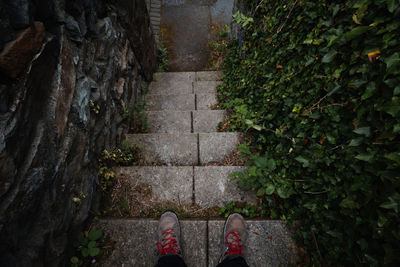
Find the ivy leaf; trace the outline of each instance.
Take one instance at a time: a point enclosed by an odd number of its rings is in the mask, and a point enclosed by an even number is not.
[[[255,158],[254,161],[255,166],[256,166],[263,169],[267,168],[268,162],[267,164],[267,159],[265,157],[261,157],[259,156]]]
[[[345,34],[345,38],[350,41],[361,35],[367,31],[368,31],[370,27],[368,26],[357,26],[350,31],[346,33]]]
[[[102,231],[97,229],[95,227],[89,231],[88,236],[89,240],[95,241],[101,238],[102,234]]]
[[[272,195],[275,191],[275,186],[272,184],[268,184],[265,190],[265,193],[268,195]]]
[[[399,95],[400,93],[400,85],[398,86],[397,86],[394,88],[393,95]]]
[[[386,1],[387,3],[387,7],[389,11],[389,12],[393,13],[400,4],[400,1],[398,0],[388,0]]]
[[[88,245],[88,248],[93,248],[97,246],[97,242],[95,241],[90,241]]]
[[[350,209],[354,209],[359,208],[359,204],[354,201],[354,200],[349,197],[344,198],[340,204],[341,207]]]
[[[362,100],[368,99],[370,97],[376,92],[376,84],[375,82],[371,82],[367,84],[366,89],[364,92],[364,93],[361,98],[362,98]]]
[[[295,160],[303,164],[304,169],[305,168],[309,166],[309,161],[303,157],[301,156],[299,156],[295,158]]]
[[[272,171],[276,169],[276,164],[274,160],[275,159],[270,159],[267,161],[267,165],[268,169]]]
[[[362,143],[363,139],[362,137],[358,137],[360,138],[352,139],[349,145],[350,146],[358,146]]]
[[[364,161],[371,163],[372,162],[375,155],[375,152],[370,152],[366,153],[362,153],[356,156],[355,158],[359,160]]]
[[[398,212],[398,205],[399,205],[393,198],[389,197],[389,200],[391,200],[380,205],[381,208],[388,209],[392,209],[396,212]]]
[[[324,56],[322,59],[322,63],[329,63],[333,60],[337,53],[337,51],[336,50],[332,50],[330,51],[326,54]]]
[[[91,257],[95,257],[99,255],[100,253],[100,249],[96,247],[94,248],[89,248],[88,250],[89,254]]]
[[[398,164],[400,165],[400,153],[398,152],[393,152],[391,153],[385,154],[384,157],[390,160],[394,161]]]
[[[277,190],[277,194],[280,195],[278,196],[284,199],[288,198],[289,196],[290,198],[290,194],[288,190],[284,190],[283,188],[278,188]]]
[[[387,67],[387,74],[389,74],[394,73],[397,68],[397,72],[398,70],[397,66],[398,68],[400,65],[400,54],[398,51],[390,56],[383,59]]]
[[[365,135],[363,136],[369,137],[371,133],[370,127],[359,127],[357,128],[356,128],[353,132],[360,135]]]
[[[88,257],[89,253],[89,252],[88,248],[84,247],[83,249],[82,247],[81,253],[83,257]]]
[[[397,97],[393,97],[391,101],[386,102],[383,106],[377,108],[377,110],[382,111],[384,111],[389,114],[393,116],[394,118],[400,111],[400,99]]]

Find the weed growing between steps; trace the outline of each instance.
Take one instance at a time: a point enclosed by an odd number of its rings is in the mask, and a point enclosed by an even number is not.
[[[70,260],[71,267],[86,266],[100,266],[98,262],[100,257],[101,257],[103,252],[104,246],[107,242],[104,241],[103,234],[101,230],[97,228],[92,224],[87,231],[79,232],[73,242],[73,246],[75,251],[74,256],[71,257]],[[97,219],[95,218],[94,222],[96,223]]]
[[[139,150],[138,146],[134,144],[130,144],[127,140],[123,140],[119,148],[116,148],[111,151],[104,150],[100,159],[99,160],[99,179],[100,187],[102,191],[102,202],[101,206],[104,207],[108,206],[110,192],[114,186],[117,181],[115,173],[113,168],[120,166],[131,166],[135,165],[138,161],[138,156]]]
[[[143,98],[138,100],[134,107],[133,111],[130,114],[129,118],[130,118],[130,129],[129,133],[147,133],[148,131],[148,121],[147,117],[144,113],[146,109],[147,104],[145,100],[145,96],[143,96]]]
[[[168,63],[168,50],[164,43],[165,42],[160,41],[158,47],[158,72],[164,72],[168,71],[169,66]]]
[[[228,40],[227,40],[229,28],[227,24],[219,29],[216,29],[217,33],[218,34],[212,34],[217,37],[217,41],[211,40],[207,43],[210,48],[211,53],[209,59],[210,70],[219,70],[224,58],[223,48],[227,46]]]
[[[265,218],[267,214],[267,212],[265,208],[261,205],[255,206],[257,205],[252,205],[245,203],[234,202],[230,202],[224,206],[219,209],[218,214],[218,215],[223,216],[226,218],[231,214],[234,213],[239,213],[243,215],[243,216],[251,219],[256,218]]]
[[[250,15],[237,14],[233,20],[240,25],[245,37],[240,42],[233,40],[224,51],[225,59],[221,67],[225,74],[224,85],[217,90],[222,109],[231,109],[233,112],[226,127],[227,131],[247,131],[253,134],[251,149],[255,149],[257,153],[249,153],[249,164],[254,166],[243,174],[235,174],[240,186],[245,190],[254,189],[263,198],[269,217],[301,222],[295,236],[297,243],[307,251],[309,265],[370,266],[399,265],[400,239],[400,181],[400,98],[400,49],[399,28],[400,5],[398,1],[389,0],[385,1],[362,0],[342,1],[266,0],[262,1],[245,1]],[[245,155],[250,148],[242,145],[241,152]]]

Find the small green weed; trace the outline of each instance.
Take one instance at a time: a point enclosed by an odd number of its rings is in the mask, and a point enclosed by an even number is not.
[[[75,256],[71,257],[70,261],[72,267],[85,266],[99,266],[96,260],[100,256],[102,252],[98,244],[101,243],[103,234],[101,230],[94,227],[88,231],[84,232],[79,232],[73,244],[74,247],[77,253]]]
[[[144,95],[143,99],[137,101],[135,105],[131,119],[130,126],[130,132],[133,133],[147,133],[148,131],[148,121],[147,117],[144,113],[147,104],[145,100],[145,96]]]
[[[246,217],[250,218],[261,217],[265,217],[266,215],[266,211],[260,206],[256,206],[244,203],[230,202],[224,206],[219,209],[218,214],[218,215],[223,216],[226,218],[231,214],[234,213],[239,213]]]
[[[160,42],[158,48],[158,72],[164,72],[168,71],[169,66],[168,65],[168,51],[164,43],[162,42]]]

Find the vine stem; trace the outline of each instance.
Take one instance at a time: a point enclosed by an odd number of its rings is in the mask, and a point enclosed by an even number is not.
[[[312,234],[313,240],[315,244],[316,248],[320,258],[320,260],[322,264],[322,266],[327,266],[327,265],[321,254],[317,241],[314,231],[311,228],[310,230]]]
[[[325,190],[324,191],[314,192],[308,191],[304,191],[305,194],[313,194],[314,195],[327,193],[329,191]]]
[[[290,10],[284,22],[277,31],[276,34],[279,34],[282,30],[284,26],[287,22],[293,10],[296,5],[298,0],[296,0]]]

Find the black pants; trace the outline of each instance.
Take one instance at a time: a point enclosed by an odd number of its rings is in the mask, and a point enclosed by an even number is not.
[[[164,256],[160,257],[156,266],[157,267],[186,267],[186,265],[182,258],[178,256],[174,255],[166,255],[168,256]],[[217,267],[248,267],[248,266],[244,258],[240,256],[235,256],[237,257],[228,258],[221,262]]]

